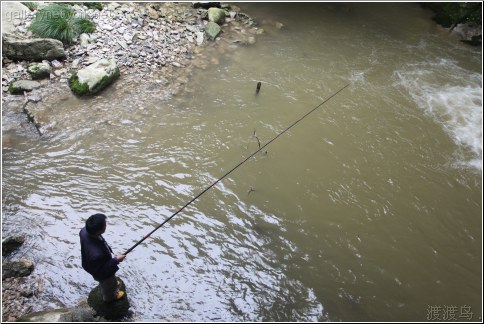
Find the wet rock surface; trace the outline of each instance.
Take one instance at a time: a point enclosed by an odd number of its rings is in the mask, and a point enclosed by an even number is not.
[[[96,286],[90,293],[87,301],[90,307],[91,307],[95,310],[96,314],[110,320],[115,319],[120,319],[124,317],[129,315],[129,303],[128,296],[124,282],[118,277],[116,277],[118,284],[118,289],[125,292],[125,295],[121,299],[108,303],[103,301],[102,291],[100,285]]]
[[[32,260],[25,258],[21,258],[21,259],[14,261],[3,262],[2,267],[2,280],[8,278],[24,277],[29,275],[34,269],[34,265]]]
[[[11,236],[2,240],[2,255],[7,255],[11,253],[20,247],[25,241],[25,237],[21,236]]]

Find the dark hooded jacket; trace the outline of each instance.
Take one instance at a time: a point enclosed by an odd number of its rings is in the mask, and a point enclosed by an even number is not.
[[[85,270],[93,276],[95,280],[100,281],[108,278],[115,274],[119,268],[118,266],[119,262],[115,257],[112,257],[112,251],[104,239],[100,236],[97,238],[90,236],[85,227],[79,233],[81,245],[82,267]]]

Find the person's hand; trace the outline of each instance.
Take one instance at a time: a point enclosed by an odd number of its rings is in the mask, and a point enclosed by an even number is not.
[[[117,256],[116,254],[116,259],[120,262],[122,262],[126,257],[126,255],[118,254]]]

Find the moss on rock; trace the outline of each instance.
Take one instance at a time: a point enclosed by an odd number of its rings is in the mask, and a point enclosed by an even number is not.
[[[28,67],[27,71],[31,76],[33,80],[36,80],[45,78],[49,78],[52,69],[48,63],[33,63]]]
[[[89,92],[89,87],[87,83],[83,83],[79,82],[76,71],[74,72],[69,79],[69,87],[71,88],[72,92],[78,96],[82,96],[88,94]]]
[[[10,83],[8,86],[8,91],[12,94],[23,94],[24,91],[30,92],[30,91],[41,86],[39,82],[28,80],[18,80],[20,81],[15,81]]]
[[[69,78],[69,85],[73,93],[78,96],[93,95],[100,92],[120,76],[120,72],[114,60],[110,59],[100,59],[91,65],[76,72]]]

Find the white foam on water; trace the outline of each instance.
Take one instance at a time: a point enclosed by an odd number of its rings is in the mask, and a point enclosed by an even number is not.
[[[472,157],[463,157],[457,164],[482,170],[482,150],[483,146],[482,135],[483,110],[482,105],[482,74],[466,70],[460,67],[453,61],[442,59],[436,62],[426,62],[406,65],[403,69],[393,72],[398,84],[404,87],[419,108],[443,125],[444,129],[452,138],[457,145],[472,152]]]

